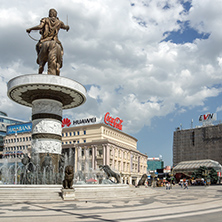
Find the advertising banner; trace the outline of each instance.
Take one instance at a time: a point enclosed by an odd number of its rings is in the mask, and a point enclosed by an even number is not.
[[[200,122],[213,121],[217,120],[217,118],[216,113],[206,113],[208,114],[201,115],[199,116],[199,120]]]
[[[7,135],[19,133],[31,132],[32,130],[32,123],[30,122],[28,123],[21,124],[15,125],[11,125],[7,126]]]
[[[68,118],[64,118],[62,121],[62,128],[71,126],[80,125],[94,123],[96,123],[97,119],[96,121],[96,117],[92,117],[83,119],[76,120],[72,120],[72,121]]]
[[[117,129],[122,130],[122,125],[123,119],[122,121],[119,117],[113,118],[112,115],[111,117],[109,112],[108,112],[107,112],[104,117],[104,123],[113,127]]]

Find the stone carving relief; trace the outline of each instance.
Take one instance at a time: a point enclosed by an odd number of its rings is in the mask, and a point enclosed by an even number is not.
[[[50,140],[52,141],[41,139],[33,139],[32,142],[32,148],[35,153],[46,153],[61,154],[62,147],[61,142],[62,141],[54,140]]]
[[[61,122],[59,121],[46,119],[44,119],[39,120],[34,120],[33,123],[33,132],[32,132],[33,134],[44,133],[48,133],[53,134],[62,135],[62,131]]]

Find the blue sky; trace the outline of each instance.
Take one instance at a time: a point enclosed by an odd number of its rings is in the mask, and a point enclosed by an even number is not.
[[[0,86],[1,90],[0,99],[0,109],[15,118],[29,120],[31,115],[31,110],[23,106],[16,104],[7,97],[7,82],[12,78],[18,75],[37,73],[35,42],[29,38],[25,29],[37,25],[42,17],[47,17],[49,8],[57,8],[59,19],[66,23],[67,17],[70,28],[69,32],[60,31],[59,36],[64,48],[64,65],[61,71],[61,75],[75,80],[87,87],[87,102],[79,108],[64,111],[64,116],[74,120],[94,116],[101,120],[107,111],[114,117],[119,116],[123,121],[123,131],[137,138],[139,151],[151,157],[162,155],[165,165],[172,165],[173,132],[181,123],[184,128],[189,128],[193,119],[193,126],[200,125],[198,121],[199,115],[216,112],[218,121],[222,119],[221,115],[222,69],[222,31],[221,27],[222,15],[222,1],[215,0],[213,5],[211,0],[185,0],[181,1],[169,0],[122,0],[115,3],[111,0],[55,0],[51,2],[46,0],[32,1],[0,0],[0,25],[1,31],[0,42]],[[32,37],[39,38],[38,32],[31,32]]]
[[[199,121],[199,116],[206,113],[216,113],[218,107],[222,106],[219,98],[222,97],[221,94],[219,97],[207,99],[205,103],[205,108],[197,106],[198,107],[188,109],[184,112],[180,113],[171,113],[163,117],[158,118],[153,118],[151,126],[145,126],[139,133],[133,134],[138,140],[138,150],[146,150],[146,153],[151,157],[157,157],[161,155],[166,165],[172,165],[173,161],[173,133],[177,127],[184,129],[189,129],[189,128],[203,125]],[[191,43],[198,39],[206,39],[210,37],[210,33],[198,33],[198,31],[190,26],[190,21],[183,21],[185,22],[178,21],[178,23],[182,28],[176,31],[167,32],[168,36],[162,41],[169,41],[173,43],[180,44]],[[181,1],[184,8],[184,13],[189,13],[189,11],[192,6],[192,1]],[[220,115],[217,115],[218,123],[220,119],[221,121]],[[218,124],[215,121],[214,124]]]

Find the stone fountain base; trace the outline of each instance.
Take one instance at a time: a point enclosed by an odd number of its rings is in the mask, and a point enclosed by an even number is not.
[[[14,101],[22,105],[27,106],[32,108],[32,142],[31,147],[34,159],[37,155],[39,156],[40,168],[52,169],[56,173],[60,171],[59,166],[59,162],[62,151],[62,113],[63,109],[68,109],[77,107],[83,104],[86,100],[86,90],[81,84],[73,80],[59,76],[51,75],[29,74],[31,75],[22,75],[10,80],[8,83],[8,97]]]
[[[67,201],[68,200],[75,200],[75,190],[73,189],[62,189],[61,192],[62,192],[62,196],[63,200]]]

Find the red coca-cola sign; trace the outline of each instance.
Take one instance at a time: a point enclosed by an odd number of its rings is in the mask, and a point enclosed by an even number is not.
[[[112,117],[111,117],[109,112],[108,112],[105,114],[104,121],[106,124],[111,126],[120,130],[122,130],[122,124],[123,120],[122,120],[118,117],[115,118],[115,119]]]

